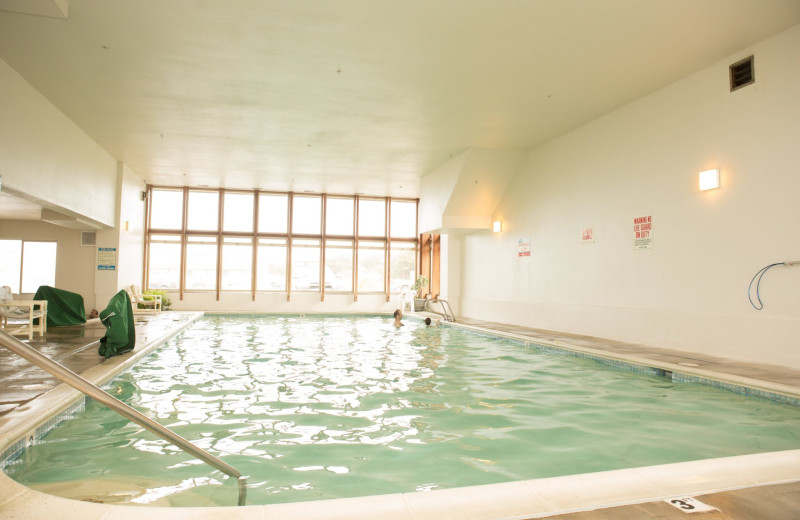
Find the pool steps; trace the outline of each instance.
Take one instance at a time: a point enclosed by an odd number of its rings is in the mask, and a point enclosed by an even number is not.
[[[125,403],[118,400],[100,388],[21,341],[5,333],[0,333],[0,344],[40,368],[89,397],[101,403],[123,417],[141,426],[157,436],[229,476],[239,480],[239,494],[238,505],[244,505],[246,498],[246,478],[232,466],[197,446],[191,442],[146,416]]]

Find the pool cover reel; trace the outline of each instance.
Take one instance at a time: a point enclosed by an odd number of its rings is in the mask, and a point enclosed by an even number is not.
[[[45,300],[48,302],[46,323],[48,327],[64,326],[82,324],[86,322],[86,318],[83,297],[79,294],[47,286],[40,286],[37,290],[33,298],[35,300]],[[38,323],[38,318],[34,323]]]

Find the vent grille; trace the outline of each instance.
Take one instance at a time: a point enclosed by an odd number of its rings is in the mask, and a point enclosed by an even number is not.
[[[752,55],[735,63],[730,66],[730,88],[731,92],[751,84],[755,81],[754,75],[753,62],[754,57]]]
[[[81,246],[96,246],[96,232],[92,231],[81,231]]]

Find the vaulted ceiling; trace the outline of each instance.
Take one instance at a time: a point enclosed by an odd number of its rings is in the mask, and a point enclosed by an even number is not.
[[[154,184],[417,196],[420,178],[459,152],[474,147],[525,151],[743,49],[800,21],[800,0],[336,0],[314,1],[257,0],[0,0],[0,52],[0,57],[115,158],[126,163],[146,181]]]

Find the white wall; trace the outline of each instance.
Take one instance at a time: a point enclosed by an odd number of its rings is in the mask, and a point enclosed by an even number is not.
[[[419,228],[421,233],[457,230],[461,231],[485,229],[491,228],[491,213],[497,205],[510,180],[517,171],[526,154],[520,151],[479,148],[470,148],[451,159],[440,167],[426,175],[421,179]]]
[[[118,163],[116,198],[119,202],[114,228],[97,232],[97,247],[116,248],[117,254],[116,270],[95,270],[95,276],[97,309],[102,310],[117,292],[134,284],[141,288],[143,275],[145,212],[145,203],[140,196],[147,185],[126,165]]]
[[[10,220],[0,220],[0,238],[9,239],[54,241],[58,242],[55,287],[83,295],[87,312],[93,308],[102,310],[116,292],[132,284],[141,286],[143,267],[144,223],[144,203],[141,199],[141,193],[145,186],[144,182],[127,166],[119,164],[119,185],[114,200],[119,200],[119,216],[113,220],[120,223],[113,228],[97,232],[97,246],[81,246],[81,232],[40,221]],[[117,262],[115,270],[101,271],[97,269],[97,247],[112,247],[117,249]],[[125,231],[126,221],[129,227]]]
[[[0,170],[3,190],[92,225],[86,227],[106,227],[98,233],[98,246],[118,248],[117,270],[101,272],[97,270],[95,247],[80,247],[80,232],[46,223],[16,220],[0,222],[0,237],[32,240],[58,240],[56,287],[83,295],[87,310],[94,307],[102,309],[117,290],[132,283],[142,284],[144,205],[139,196],[145,185],[128,167],[121,165],[4,62],[0,60]],[[125,220],[130,223],[128,232],[123,228]]]
[[[0,239],[7,239],[41,241],[57,241],[55,287],[79,294],[84,297],[84,302],[87,312],[94,306],[95,291],[94,280],[95,247],[81,247],[81,232],[68,229],[44,222],[13,220],[0,220]],[[5,285],[4,281],[0,280],[0,285]]]
[[[113,225],[116,214],[116,160],[103,150],[62,113],[0,59],[0,165],[3,190],[27,199],[46,202],[46,206],[74,217],[80,215],[102,225]]]
[[[800,259],[800,100],[797,89],[800,84],[800,25],[790,29],[532,151],[505,193],[493,217],[503,219],[503,233],[478,233],[464,236],[462,255],[461,313],[471,317],[764,362],[800,366],[800,266],[774,268],[764,278],[760,291],[766,307],[760,312],[751,307],[745,294],[752,276],[767,263]],[[756,83],[735,92],[729,92],[728,65],[754,53]],[[654,249],[647,251],[633,251],[633,218],[652,215],[654,224]],[[722,189],[700,193],[697,187],[697,172],[718,166],[722,172]],[[517,240],[530,238],[532,256],[517,257]],[[593,226],[597,242],[581,244],[580,231]]]
[[[119,257],[117,290],[123,289],[133,283],[141,287],[143,279],[145,218],[145,203],[142,198],[142,193],[146,188],[145,182],[132,170],[126,165],[120,163],[119,210],[118,224],[119,232],[119,250],[124,253]]]
[[[424,176],[420,183],[420,202],[418,220],[419,233],[428,233],[443,227],[443,217],[448,203],[455,188],[468,157],[468,153],[465,151],[452,158],[440,167]]]

